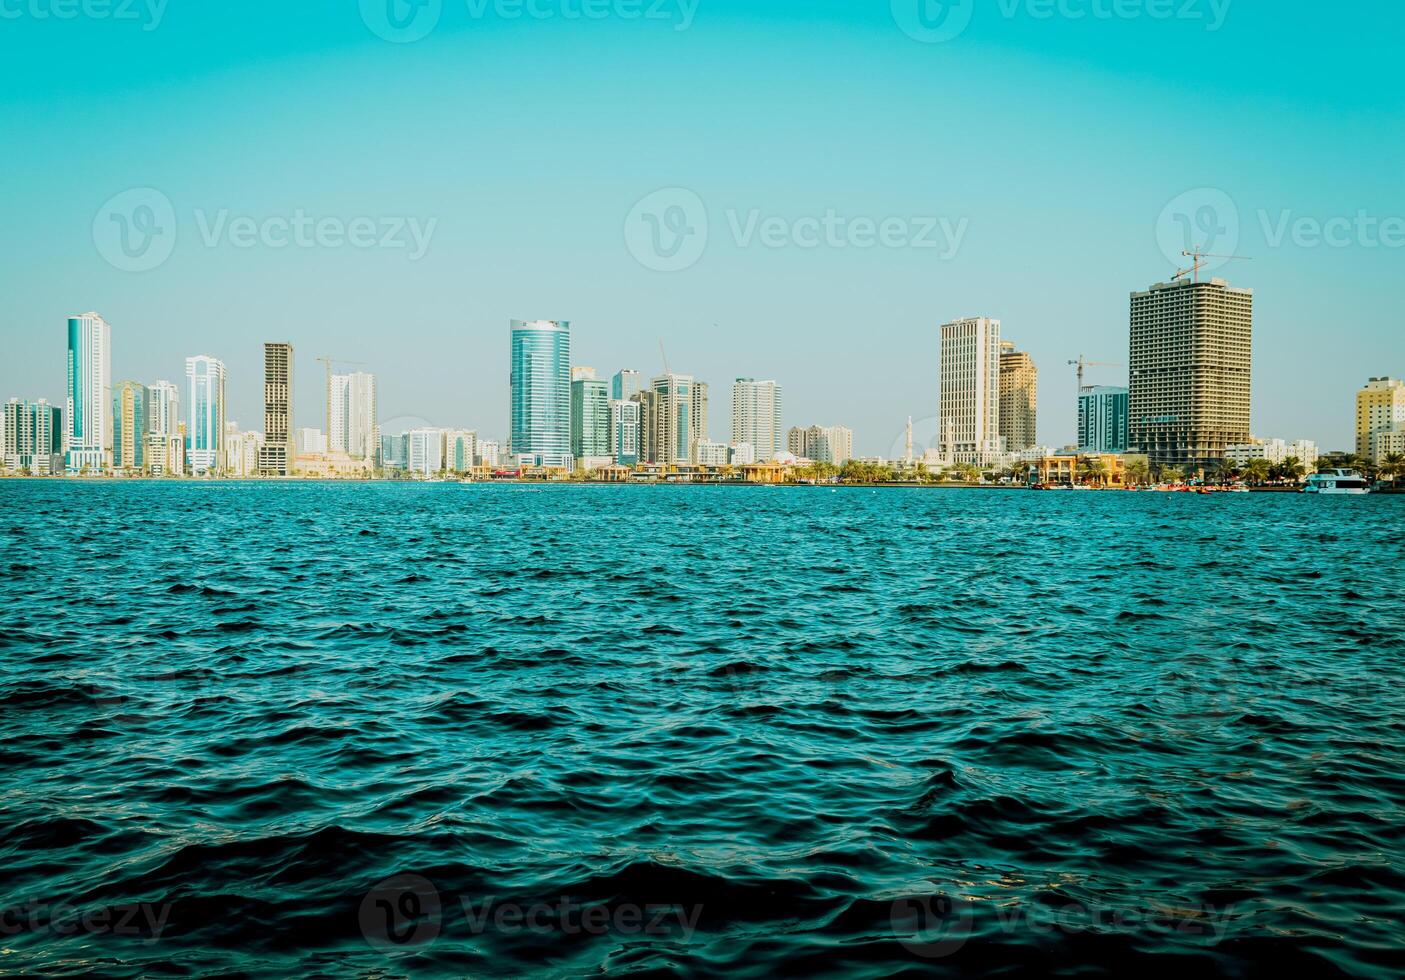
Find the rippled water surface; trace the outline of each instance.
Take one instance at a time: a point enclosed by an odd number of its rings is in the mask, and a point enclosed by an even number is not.
[[[1122,976],[1155,968],[1233,975],[1396,975],[1402,969],[1405,627],[1405,497],[1332,498],[829,489],[92,484],[0,482],[0,911],[0,974],[343,976],[675,974],[876,976],[1071,970]]]

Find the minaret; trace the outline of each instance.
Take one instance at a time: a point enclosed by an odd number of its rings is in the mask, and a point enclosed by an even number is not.
[[[912,417],[909,416],[906,427],[906,462],[911,465],[914,459],[913,448],[913,424]]]

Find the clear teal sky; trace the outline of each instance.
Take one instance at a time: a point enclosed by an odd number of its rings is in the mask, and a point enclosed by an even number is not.
[[[599,4],[605,19],[573,17],[583,0],[534,0],[544,17],[513,17],[511,0],[443,0],[435,30],[418,40],[393,44],[369,29],[356,0],[206,2],[137,0],[119,16],[52,17],[53,0],[0,0],[0,123],[6,178],[0,237],[0,396],[62,397],[65,315],[95,308],[113,323],[114,379],[181,380],[186,355],[209,352],[228,362],[230,415],[252,429],[261,425],[260,342],[291,339],[298,351],[298,423],[321,426],[319,354],[364,362],[381,378],[381,414],[506,435],[509,317],[573,320],[575,360],[608,374],[625,365],[656,374],[662,338],[672,367],[713,384],[712,436],[726,438],[733,377],[775,377],[786,386],[786,424],[851,424],[861,454],[892,451],[908,415],[930,419],[937,407],[937,325],[959,315],[992,314],[1042,368],[1040,441],[1061,445],[1074,437],[1072,357],[1126,363],[1128,293],[1170,276],[1164,208],[1186,190],[1216,188],[1238,211],[1238,261],[1218,273],[1256,290],[1255,433],[1349,446],[1353,392],[1371,374],[1405,375],[1405,252],[1353,227],[1341,248],[1275,232],[1282,219],[1405,219],[1405,88],[1398,65],[1405,6],[1226,0],[976,0],[969,25],[953,39],[926,44],[915,9],[881,0],[699,0],[690,23],[675,0],[657,7],[664,18],[627,19],[628,0]],[[416,262],[406,249],[205,245],[200,220],[291,217],[299,210],[315,218],[437,221],[425,255]],[[958,249],[765,246],[733,235],[754,208],[759,217],[940,218],[965,229]],[[626,248],[625,220],[641,197],[667,187],[687,188],[705,205],[710,235],[699,261],[678,273],[648,269]],[[149,186],[172,202],[175,250],[145,273],[115,268],[94,241],[113,195]],[[367,0],[368,19],[384,26],[384,0]],[[1110,367],[1092,380],[1122,384],[1126,371]]]

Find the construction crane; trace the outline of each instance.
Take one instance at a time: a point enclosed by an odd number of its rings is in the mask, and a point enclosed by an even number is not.
[[[365,362],[359,362],[334,359],[329,356],[315,359],[320,363],[324,364],[326,373],[326,380],[325,384],[326,434],[329,439],[331,435],[331,416],[332,380],[334,365],[363,366]]]
[[[1077,367],[1078,391],[1081,394],[1085,386],[1084,379],[1087,368],[1094,367],[1122,367],[1125,365],[1109,362],[1100,362],[1088,361],[1084,356],[1080,355],[1079,359],[1067,361],[1068,365]]]
[[[1191,250],[1182,250],[1182,256],[1194,258],[1191,268],[1178,270],[1171,281],[1178,281],[1191,274],[1194,282],[1199,283],[1199,271],[1205,264],[1202,260],[1208,258],[1230,260],[1239,260],[1252,261],[1252,257],[1206,253],[1198,246]]]

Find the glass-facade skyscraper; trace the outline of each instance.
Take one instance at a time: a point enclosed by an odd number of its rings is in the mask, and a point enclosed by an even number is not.
[[[1084,388],[1079,397],[1078,428],[1078,447],[1085,451],[1103,453],[1127,453],[1129,438],[1129,389],[1124,387],[1095,386]]]
[[[125,381],[114,386],[113,405],[114,438],[113,455],[114,468],[131,472],[144,472],[146,468],[145,449],[149,427],[148,390],[145,385],[134,381]]]
[[[219,470],[222,464],[225,424],[225,365],[219,360],[207,355],[199,355],[186,359],[186,371],[189,387],[186,457],[192,474],[201,475]]]
[[[511,351],[510,395],[510,453],[516,457],[529,457],[534,466],[567,467],[571,466],[570,430],[571,375],[570,362],[570,331],[568,322],[540,320],[532,321],[512,320],[510,325]]]
[[[65,410],[64,450],[66,467],[70,473],[103,472],[110,468],[113,439],[112,400],[110,365],[110,326],[99,314],[92,312],[69,318],[67,326],[67,400]]]
[[[592,377],[577,377],[571,381],[571,452],[575,459],[607,457],[610,452],[610,401],[606,382]]]

